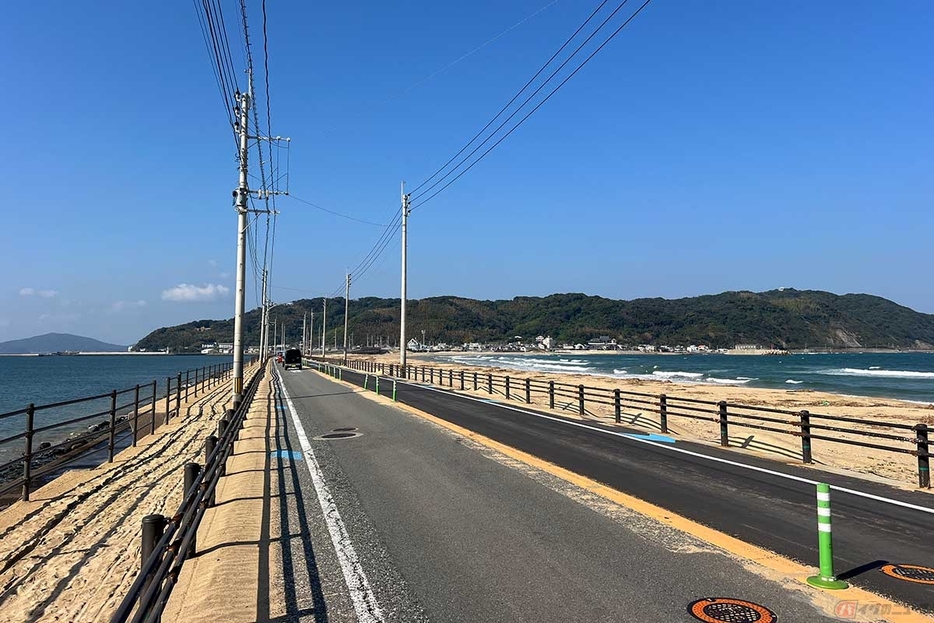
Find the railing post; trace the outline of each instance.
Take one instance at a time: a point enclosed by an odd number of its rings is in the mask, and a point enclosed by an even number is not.
[[[554,409],[555,392],[554,390],[555,386],[554,381],[549,381],[549,387],[548,391],[549,395],[549,409]]]
[[[659,396],[659,409],[661,432],[667,435],[668,431],[668,422],[667,399],[666,393]]]
[[[108,449],[108,462],[112,463],[114,458],[115,444],[116,407],[117,394],[116,390],[112,390],[111,395],[111,404],[109,416],[110,421],[109,424]]]
[[[585,389],[582,384],[578,386],[579,402],[579,415],[584,416],[585,414]]]
[[[150,435],[155,433],[156,426],[157,396],[157,380],[154,380],[152,384],[153,386],[153,390],[151,406],[151,414],[150,431]]]
[[[419,366],[421,371],[421,382],[424,382],[425,380],[425,367],[423,366]]]
[[[915,428],[918,435],[917,442],[919,485],[920,488],[931,488],[929,446],[929,441],[928,426],[923,423],[919,423]]]
[[[728,428],[728,422],[727,405],[726,401],[720,401],[719,406],[720,441],[720,446],[729,447]]]
[[[216,447],[218,439],[215,435],[209,435],[205,440],[205,448],[204,459],[206,468],[210,465],[209,460]],[[207,507],[212,507],[215,505],[216,493],[216,486],[215,490],[211,492],[210,496],[207,497],[205,501]]]
[[[848,584],[844,581],[837,579],[834,574],[831,521],[830,487],[824,483],[817,483],[817,514],[819,535],[819,574],[806,579],[807,583],[818,588],[837,590],[847,588]]]
[[[488,372],[487,379],[487,384],[488,394],[492,394],[493,393],[492,384],[492,374]]]
[[[530,379],[526,378],[525,381],[525,400],[526,404],[530,404],[531,400],[531,396]]]
[[[478,374],[477,372],[473,372],[473,390],[477,392],[478,386]]]
[[[808,410],[802,410],[799,414],[800,419],[802,455],[802,461],[808,464],[812,463],[811,429],[810,426],[810,414]]]
[[[176,403],[176,416],[180,415],[181,388],[181,371],[177,375],[177,380]]]
[[[22,493],[22,500],[29,501],[31,478],[31,466],[33,441],[34,419],[35,407],[34,403],[30,403],[27,408],[26,418],[25,447],[23,469],[23,475],[24,479]]]
[[[143,516],[142,523],[141,566],[145,566],[147,561],[153,554],[157,544],[162,537],[168,522],[167,518],[158,514]],[[145,594],[152,581],[152,574],[149,574],[145,580],[142,589],[141,594]]]
[[[139,396],[140,386],[138,383],[135,387],[134,402],[134,411],[132,441],[132,447],[136,447],[137,443],[138,427],[139,403]]]
[[[621,412],[620,393],[620,389],[614,389],[614,409],[615,421],[617,424],[621,423]]]
[[[507,375],[505,378],[505,399],[508,401],[510,398],[510,377]]]
[[[449,387],[452,388],[453,388],[453,370],[449,370],[448,378],[449,382]]]
[[[460,369],[459,375],[460,379],[460,390],[464,390],[464,371]]]
[[[170,420],[170,408],[171,386],[171,377],[166,377],[166,411],[164,424],[168,424]]]
[[[185,396],[186,402],[189,400],[190,396],[190,369],[186,370],[185,377]]]
[[[183,498],[187,497],[196,482],[201,471],[201,467],[198,463],[189,462],[184,465],[184,476],[183,485],[184,489]],[[196,546],[197,530],[193,530],[190,546],[188,550],[187,556],[192,557],[196,554]]]
[[[196,398],[198,397],[199,393],[199,386],[198,371],[197,367],[194,371],[194,394]]]

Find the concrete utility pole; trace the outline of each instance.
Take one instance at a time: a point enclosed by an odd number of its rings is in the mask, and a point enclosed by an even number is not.
[[[307,326],[307,311],[303,316],[302,335],[302,339],[300,348],[303,355],[304,355],[306,351],[307,341],[307,332],[306,334]]]
[[[326,329],[327,309],[327,299],[326,296],[323,300],[323,313],[322,322],[321,345],[322,357],[325,357],[325,345]]]
[[[343,341],[343,364],[346,365],[348,356],[348,331],[349,309],[349,298],[351,279],[350,273],[347,273],[346,277],[345,296],[344,332]]]
[[[273,319],[273,342],[272,347],[273,351],[276,351],[278,347],[277,335],[277,326],[278,328],[277,320]]]
[[[410,212],[409,201],[410,195],[406,194],[404,189],[405,183],[404,180],[401,184],[402,218],[401,239],[401,297],[400,330],[400,365],[406,366],[406,351],[407,347],[406,338],[406,309],[407,287],[407,219]]]
[[[311,315],[309,328],[308,351],[309,355],[313,355],[314,345],[314,313],[312,310]]]
[[[266,356],[267,342],[268,335],[267,328],[267,324],[268,304],[266,296],[267,291],[266,286],[267,270],[264,268],[262,272],[262,304],[261,319],[259,333],[259,339],[260,359],[264,360]]]
[[[240,115],[238,131],[240,142],[239,167],[239,186],[233,191],[238,218],[237,239],[237,263],[235,299],[235,318],[233,352],[233,378],[232,397],[233,407],[237,408],[241,402],[243,387],[243,320],[245,299],[246,239],[248,224],[247,214],[248,210],[247,205],[249,192],[248,183],[248,114],[251,103],[250,98],[251,88],[247,93],[237,94],[236,98],[238,111]],[[247,78],[252,84],[252,75]]]

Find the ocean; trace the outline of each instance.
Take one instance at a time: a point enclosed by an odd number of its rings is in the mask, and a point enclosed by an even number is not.
[[[179,372],[232,361],[231,356],[95,355],[37,357],[0,356],[0,414],[24,408],[31,402],[41,405],[107,393],[115,389],[121,390],[158,380],[158,394],[164,396],[166,376],[175,377]],[[109,409],[108,399],[37,412],[34,423],[38,427]],[[24,415],[0,420],[0,439],[24,431]],[[43,436],[42,440],[54,441],[66,435],[68,431],[56,431]],[[80,430],[97,421],[93,420],[71,427],[71,430]],[[0,456],[10,451],[9,444],[0,444]],[[133,400],[131,395],[120,397],[120,404]],[[18,449],[22,441],[11,442]],[[125,413],[129,410],[124,408],[120,412]]]
[[[934,404],[934,353],[881,353],[803,354],[779,356],[752,356],[711,354],[663,355],[589,354],[584,351],[572,354],[437,354],[437,359],[464,365],[498,367],[529,371],[587,374],[624,379],[642,379],[713,385],[740,386],[779,389],[805,389],[849,395],[892,398]]]

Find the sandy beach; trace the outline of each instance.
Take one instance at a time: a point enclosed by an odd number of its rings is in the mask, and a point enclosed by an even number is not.
[[[190,461],[203,462],[203,442],[228,407],[231,385],[230,380],[181,404],[180,415],[138,444],[119,453],[113,462],[91,469],[73,469],[33,493],[30,502],[17,502],[0,512],[0,605],[3,622],[50,621],[107,621],[139,573],[141,519],[151,513],[173,515],[181,501],[183,464]],[[255,364],[244,371],[247,378],[256,372]]]
[[[890,399],[850,396],[806,390],[786,390],[680,383],[666,380],[616,379],[592,375],[525,371],[494,367],[471,367],[443,362],[435,357],[409,353],[408,364],[508,376],[517,380],[516,397],[524,401],[524,393],[517,390],[525,378],[587,386],[710,401],[726,401],[730,403],[859,418],[864,418],[913,425],[920,423],[934,425],[934,406]],[[915,488],[917,484],[917,459],[910,455],[820,440],[812,440],[814,466],[839,470],[870,478],[881,478],[903,488]],[[801,463],[801,444],[797,437],[732,425],[730,432],[730,446],[741,452],[751,452],[777,460]],[[720,445],[718,423],[684,417],[669,416],[669,432],[677,438]],[[659,413],[647,405],[641,408],[629,406],[623,409],[622,425],[659,432]],[[607,423],[615,421],[611,405],[588,405],[585,418]],[[562,416],[578,417],[575,400],[562,398],[555,405]],[[399,364],[398,352],[383,355],[356,357],[391,364]],[[859,441],[879,441],[852,434],[832,432],[828,436]],[[532,393],[532,405],[548,408],[548,395]],[[843,427],[861,430],[879,430],[847,422]],[[487,397],[485,389],[473,392],[469,383],[466,393]],[[880,442],[910,448],[908,443]],[[914,437],[911,431],[905,431],[905,437]]]

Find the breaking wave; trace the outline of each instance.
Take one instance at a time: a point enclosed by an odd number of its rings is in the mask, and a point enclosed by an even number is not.
[[[876,367],[867,369],[847,368],[826,370],[821,372],[821,374],[833,376],[848,376],[867,377],[890,378],[913,379],[934,379],[934,372],[922,371],[887,370]]]

